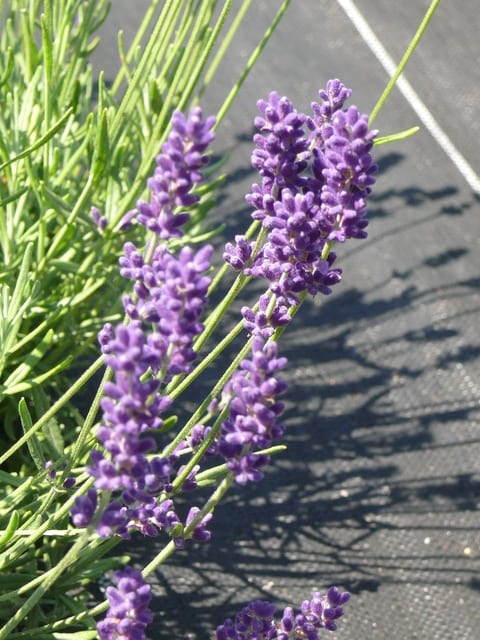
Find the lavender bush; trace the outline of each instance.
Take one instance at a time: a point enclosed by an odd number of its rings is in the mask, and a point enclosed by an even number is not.
[[[42,183],[32,168],[39,149],[46,167],[59,167],[53,136],[68,121],[72,136],[76,126],[69,116],[50,127],[42,139],[3,163],[17,191],[3,200],[12,217],[28,200],[39,218],[27,236],[16,287],[3,289],[8,311],[2,335],[7,378],[2,389],[8,401],[20,393],[17,421],[7,412],[10,440],[1,456],[0,516],[6,522],[0,536],[0,638],[134,640],[146,638],[153,615],[148,578],[175,550],[209,542],[215,527],[214,512],[230,486],[262,481],[271,456],[284,451],[283,394],[287,387],[283,373],[288,364],[279,347],[281,336],[309,296],[329,295],[342,276],[335,251],[347,241],[366,238],[368,197],[375,182],[374,145],[410,135],[410,131],[379,139],[370,117],[348,103],[352,92],[338,79],[328,81],[307,113],[300,113],[289,99],[274,92],[260,101],[251,161],[259,176],[246,198],[252,209],[249,230],[226,243],[222,258],[217,260],[197,225],[215,193],[208,165],[219,115],[206,118],[199,107],[185,108],[190,99],[175,100],[165,87],[179,76],[186,61],[180,56],[140,110],[145,129],[136,149],[142,159],[133,177],[123,166],[121,123],[128,114],[139,80],[124,67],[114,88],[127,77],[126,95],[117,106],[102,84],[96,132],[91,151],[81,142],[64,156],[70,170],[81,160],[86,181],[63,228],[57,227],[53,214],[60,198],[53,183]],[[216,629],[217,640],[316,639],[335,629],[349,594],[334,586],[302,602],[297,613],[289,605],[277,619],[275,604],[255,600]],[[66,19],[84,47],[82,24],[89,18],[86,40],[103,17],[103,3],[86,2],[46,3],[41,18],[46,68],[53,63],[48,54],[49,29]],[[80,336],[88,345],[96,333],[98,357],[66,390],[58,375],[68,366],[47,354],[54,335],[68,352]],[[148,537],[159,537],[166,544],[141,571],[114,551],[119,542],[140,539],[148,546]],[[39,302],[66,267],[67,258],[82,276],[63,297],[58,314],[52,312],[53,297],[42,309],[44,320],[35,325]],[[214,372],[215,383],[190,417],[182,417],[182,397],[206,370]],[[85,416],[75,399],[102,367],[104,373]],[[67,251],[69,230],[88,228],[81,253]],[[86,285],[93,263],[105,270],[98,299]],[[236,324],[225,333],[222,326],[234,300],[240,297],[245,303]],[[166,2],[161,23],[167,30],[168,16],[195,30],[188,10],[181,16]],[[92,603],[91,586],[111,575],[105,602]],[[219,368],[219,355],[236,344],[241,345],[225,369]],[[51,274],[37,287],[30,285],[30,269]],[[201,19],[213,20],[213,3],[201,2]],[[40,339],[33,358],[20,362],[28,346]],[[89,304],[92,321],[85,326],[79,318]],[[121,311],[117,313],[113,298],[121,290]],[[221,301],[213,308],[209,300],[221,290]],[[252,301],[247,285],[263,292]],[[13,237],[3,234],[4,256]],[[52,403],[52,390],[65,392]],[[23,17],[22,30],[35,26]],[[68,332],[72,308],[75,330]],[[50,200],[47,218],[43,196]],[[24,173],[13,171],[21,161]],[[162,116],[149,123],[152,112]],[[123,250],[112,250],[122,240]],[[133,63],[135,51],[125,58]],[[10,15],[10,36],[15,21]]]
[[[261,480],[271,452],[284,433],[281,396],[287,387],[280,374],[288,362],[278,354],[278,338],[308,294],[328,293],[340,277],[331,248],[351,237],[366,237],[366,199],[374,182],[375,165],[370,154],[376,133],[368,128],[368,117],[343,104],[351,93],[339,80],[331,80],[320,93],[321,103],[312,103],[313,117],[298,113],[290,101],[273,93],[258,105],[264,117],[258,119],[252,162],[262,179],[246,198],[255,206],[251,230],[257,230],[256,240],[241,236],[227,246],[223,257],[239,274],[212,318],[203,321],[213,283],[210,277],[212,246],[174,248],[189,217],[187,210],[199,200],[192,188],[201,181],[215,122],[195,107],[187,116],[178,111],[173,114],[171,131],[158,156],[153,176],[147,181],[150,196],[127,214],[128,225],[141,224],[149,233],[142,249],[127,241],[120,262],[120,275],[134,282],[131,293],[123,295],[124,321],[116,326],[105,324],[98,337],[111,378],[103,382],[100,405],[103,416],[95,434],[102,448],[92,450],[86,470],[94,485],[75,499],[71,511],[73,525],[86,529],[88,539],[94,532],[102,539],[165,535],[171,540],[143,572],[147,576],[176,548],[183,548],[189,540],[208,542],[213,510],[232,482],[242,484]],[[258,613],[272,605],[256,602],[231,625],[228,621],[217,633],[218,637],[246,638],[255,632],[266,638],[294,634],[316,638],[321,627],[333,630],[347,596],[332,588],[324,598],[317,593],[296,618],[289,608],[277,627],[272,616]],[[117,574],[118,587],[108,590],[108,617],[96,627],[102,639],[144,637],[143,628],[152,615],[145,608],[147,588],[142,576],[129,567]],[[180,394],[205,367],[211,365],[244,324],[246,343],[204,402],[170,442],[159,444],[170,430],[168,422]],[[266,290],[256,305],[242,309],[244,318],[202,362],[195,364],[196,355],[240,291],[252,278],[265,281]],[[213,481],[217,486],[205,505],[192,504],[182,518],[176,505],[179,497]]]

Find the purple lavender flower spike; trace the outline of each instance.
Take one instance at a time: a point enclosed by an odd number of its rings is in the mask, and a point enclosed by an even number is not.
[[[105,363],[113,370],[113,379],[104,384],[101,406],[103,414],[96,436],[103,448],[93,450],[87,471],[95,480],[95,489],[79,499],[72,510],[72,517],[76,526],[88,526],[96,512],[96,490],[113,492],[112,499],[96,517],[96,531],[102,537],[117,535],[128,538],[134,530],[148,536],[156,536],[161,528],[179,541],[183,527],[168,496],[173,490],[173,480],[181,469],[177,469],[178,455],[174,453],[165,458],[150,455],[157,445],[150,433],[163,427],[162,415],[170,406],[172,400],[161,391],[174,375],[189,372],[196,354],[193,348],[194,338],[204,329],[201,320],[207,300],[210,278],[205,274],[210,268],[213,247],[205,246],[195,251],[186,245],[175,255],[165,244],[151,238],[142,252],[131,242],[126,242],[120,264],[120,275],[133,281],[133,293],[122,298],[128,321],[115,327],[107,323],[98,336]],[[165,240],[181,235],[180,227],[188,220],[188,213],[178,213],[177,208],[193,205],[200,198],[191,191],[202,178],[201,170],[208,161],[206,150],[213,138],[214,117],[203,119],[200,108],[196,108],[187,116],[175,111],[172,120],[172,129],[156,161],[156,169],[148,184],[151,194],[150,202],[139,202],[136,210],[126,215],[125,223],[137,215],[137,220]],[[180,490],[187,491],[196,488],[196,467],[187,477]],[[193,534],[205,540],[209,535],[205,527],[207,517]]]
[[[339,281],[340,271],[331,268],[334,260],[334,253],[331,258],[322,259],[326,239],[325,228],[326,224],[322,217],[321,208],[315,201],[315,194],[311,192],[295,194],[288,189],[284,189],[281,200],[277,201],[274,206],[275,216],[264,219],[264,225],[269,231],[266,242],[255,258],[251,267],[244,269],[245,274],[263,278],[270,282],[270,290],[289,306],[298,304],[298,294],[305,292],[315,295],[319,292],[330,293],[330,286]]]
[[[284,425],[278,421],[285,406],[276,398],[286,390],[287,384],[277,377],[277,372],[286,367],[287,359],[277,356],[277,344],[273,342],[266,342],[259,336],[255,336],[252,341],[251,358],[243,360],[224,389],[223,402],[229,403],[228,417],[223,421],[218,439],[218,451],[227,461],[227,466],[234,475],[239,484],[260,480],[263,476],[261,468],[268,463],[268,456],[254,453],[268,446],[284,434]]]
[[[260,221],[267,232],[265,241],[252,258],[251,246],[242,235],[225,247],[224,260],[245,275],[267,280],[270,291],[279,299],[278,306],[273,304],[270,317],[260,305],[257,313],[245,307],[242,311],[247,331],[268,337],[279,320],[279,308],[286,304],[287,310],[281,313],[282,322],[288,321],[288,308],[297,305],[302,294],[330,294],[332,286],[341,281],[341,270],[333,267],[336,255],[332,250],[333,243],[366,236],[367,218],[367,198],[375,181],[374,174],[377,168],[373,162],[371,152],[376,132],[368,130],[368,117],[353,106],[345,108],[344,104],[352,92],[337,79],[328,81],[325,89],[319,91],[320,102],[312,102],[312,117],[299,113],[287,98],[271,92],[269,99],[257,102],[262,115],[254,121],[260,132],[254,139],[256,147],[252,155],[252,163],[259,173],[262,183],[253,185],[246,198],[253,208],[252,218]]]
[[[314,140],[321,139],[321,128],[323,124],[330,121],[334,113],[342,108],[347,99],[351,96],[352,91],[348,88],[338,79],[334,79],[328,81],[325,89],[319,90],[320,103],[312,102],[311,107],[313,113],[313,117],[307,117],[307,126],[314,132],[310,137],[310,143]]]
[[[214,116],[203,119],[201,109],[196,106],[187,117],[179,111],[173,113],[171,131],[163,146],[161,154],[157,156],[154,174],[147,182],[150,192],[150,201],[140,200],[135,211],[137,221],[163,239],[182,236],[181,227],[189,220],[189,213],[175,211],[180,207],[189,207],[199,200],[198,196],[191,193],[193,186],[202,179],[201,169],[208,163],[208,157],[205,153],[214,136],[213,129],[216,121]],[[132,217],[132,213],[125,221],[127,225]]]
[[[133,530],[148,536],[156,536],[162,528],[175,539],[180,537],[183,526],[168,495],[172,492],[178,457],[175,453],[166,458],[149,455],[157,445],[149,433],[162,427],[162,415],[172,402],[160,389],[175,375],[190,372],[195,355],[193,340],[203,329],[202,320],[210,278],[205,274],[209,270],[213,247],[205,246],[196,251],[185,245],[176,255],[163,244],[150,239],[144,253],[131,242],[126,242],[120,264],[120,275],[133,281],[133,293],[122,298],[129,322],[115,326],[106,324],[98,336],[105,362],[113,371],[113,379],[105,383],[101,403],[103,414],[96,436],[104,448],[92,450],[88,471],[95,480],[95,488],[78,500],[72,510],[72,519],[77,526],[88,526],[97,510],[96,490],[113,492],[112,499],[96,517],[96,531],[102,537],[117,535],[128,538]],[[134,217],[165,240],[182,234],[179,228],[188,220],[188,213],[177,213],[177,208],[193,205],[199,198],[190,191],[202,177],[201,170],[208,161],[206,150],[213,138],[214,117],[203,119],[201,110],[196,108],[186,117],[179,112],[174,113],[171,131],[158,157],[155,172],[148,183],[151,193],[150,203],[140,202],[136,210],[127,214],[128,222]],[[193,469],[182,486],[183,491],[194,489],[197,469]],[[209,535],[205,528],[206,518],[193,533],[200,539],[206,539]]]
[[[276,630],[274,616],[276,609],[275,605],[266,601],[255,600],[251,602],[237,614],[234,621],[228,619],[216,629],[216,640],[268,640],[276,638]]]
[[[331,223],[331,230],[328,239],[342,242],[349,238],[366,238],[365,228],[368,223],[367,219],[366,200],[375,181],[374,174],[378,168],[372,161],[371,152],[376,131],[368,131],[368,116],[360,113],[356,107],[351,106],[347,110],[336,112],[330,123],[322,127],[325,144],[324,150],[316,149],[313,170],[317,179],[324,182],[321,193],[321,209],[323,217]]]
[[[106,590],[109,607],[105,619],[97,623],[97,629],[100,640],[146,640],[145,629],[153,621],[153,616],[149,606],[152,596],[150,587],[144,580],[141,573],[128,566],[114,574],[116,586],[109,586]]]
[[[348,601],[350,595],[333,587],[324,595],[317,592],[312,595],[312,599],[304,601],[301,606],[301,613],[295,614],[293,607],[286,607],[279,622],[275,620],[276,606],[270,602],[256,600],[251,602],[236,615],[234,620],[228,619],[216,629],[216,640],[319,640],[321,630],[326,629],[333,631],[337,628],[334,622],[343,615],[342,605]]]
[[[264,196],[270,196],[276,199],[283,188],[300,189],[305,185],[305,178],[301,175],[307,165],[307,158],[309,157],[308,144],[304,129],[306,117],[295,109],[288,98],[279,96],[276,92],[271,92],[268,101],[260,100],[256,103],[263,116],[255,118],[255,126],[261,133],[254,136],[256,147],[252,155],[252,166],[257,169],[262,179],[261,187],[254,185],[251,194],[247,195],[246,200],[257,209],[255,217],[260,218],[269,212],[270,208],[268,199],[264,201]]]
[[[126,243],[124,256],[121,260],[121,274],[136,281],[134,287],[135,298],[127,295],[123,297],[124,309],[132,320],[155,325],[155,330],[148,339],[148,349],[158,362],[149,364],[155,373],[162,370],[171,375],[189,372],[195,355],[192,347],[194,337],[202,331],[203,327],[200,320],[207,302],[207,293],[211,279],[204,273],[209,269],[213,248],[207,245],[195,252],[189,247],[183,247],[177,256],[162,245],[157,246],[153,253],[151,264],[144,264],[141,254],[132,243]]]
[[[107,382],[104,387],[104,396],[101,402],[103,413],[103,420],[96,434],[109,456],[107,459],[101,451],[93,451],[91,455],[91,465],[88,470],[96,479],[95,485],[99,489],[113,490],[130,489],[137,487],[137,479],[150,467],[144,455],[154,448],[155,444],[152,438],[144,435],[146,431],[160,428],[163,423],[160,416],[171,404],[170,399],[158,391],[159,381],[147,375],[150,368],[159,367],[158,355],[150,346],[138,322],[133,321],[128,325],[119,325],[114,332],[106,333],[112,338],[108,344],[104,339],[104,350],[106,363],[114,370],[114,381]]]
[[[316,592],[312,594],[312,599],[304,601],[301,606],[301,613],[296,617],[295,624],[297,632],[302,631],[310,638],[316,640],[319,630],[325,628],[331,631],[335,631],[337,627],[335,621],[344,615],[342,605],[346,603],[350,596],[347,592],[342,592],[335,587],[331,587],[328,591],[326,595]]]

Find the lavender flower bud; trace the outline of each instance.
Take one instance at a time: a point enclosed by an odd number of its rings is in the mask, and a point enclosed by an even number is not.
[[[208,542],[211,538],[211,532],[206,528],[213,516],[212,513],[207,513],[195,527],[191,535],[191,539],[195,541],[202,542]],[[194,506],[190,508],[186,520],[186,526],[189,526],[198,515],[200,513],[200,509]]]
[[[339,79],[328,80],[325,90],[324,88],[318,91],[322,103],[312,102],[311,107],[313,114],[313,118],[307,118],[307,124],[310,129],[319,132],[324,123],[330,121],[334,113],[342,108],[347,99],[351,96],[352,91],[346,87]]]
[[[57,473],[56,469],[55,469],[52,461],[48,460],[45,464],[45,468],[47,471],[47,477],[50,481],[54,481],[56,477]]]
[[[262,295],[259,300],[258,305],[258,310],[256,311],[246,306],[242,307],[241,312],[244,319],[244,326],[247,331],[253,335],[258,335],[266,339],[272,336],[276,328],[287,325],[291,321],[291,317],[288,312],[289,310],[285,299],[281,297],[274,297],[272,306],[272,298],[267,295]]]
[[[92,206],[91,211],[91,216],[94,222],[97,226],[100,231],[103,231],[107,226],[108,222],[106,217],[101,215],[101,214],[98,208]]]
[[[244,236],[236,235],[235,238],[235,244],[231,243],[227,243],[225,246],[225,250],[223,254],[223,259],[235,269],[238,270],[244,270],[252,254],[254,243],[250,241]]]
[[[62,488],[65,489],[70,489],[75,486],[76,482],[76,479],[73,477],[69,476],[63,481],[62,486]]]

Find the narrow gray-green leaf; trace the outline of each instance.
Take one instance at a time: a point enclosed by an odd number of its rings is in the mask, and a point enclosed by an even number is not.
[[[73,109],[71,106],[62,117],[40,138],[34,143],[25,149],[19,154],[5,161],[0,167],[0,172],[2,170],[11,164],[27,156],[44,145],[66,122],[73,113]]]
[[[38,470],[41,471],[45,470],[45,461],[40,443],[35,432],[29,433],[33,424],[25,399],[21,398],[18,405],[18,410],[22,426],[24,433],[27,437],[27,445],[31,456]]]

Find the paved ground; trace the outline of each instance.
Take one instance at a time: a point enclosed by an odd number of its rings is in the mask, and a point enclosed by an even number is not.
[[[284,349],[291,360],[287,452],[276,460],[264,484],[233,492],[217,515],[212,545],[199,548],[194,567],[180,553],[156,578],[157,627],[152,638],[192,634],[205,639],[215,625],[253,597],[272,599],[281,605],[298,603],[312,591],[337,583],[355,594],[338,637],[347,640],[382,640],[392,636],[401,640],[477,640],[480,636],[480,459],[480,251],[480,210],[475,190],[480,170],[480,80],[477,0],[442,4],[406,73],[416,94],[396,90],[377,122],[383,134],[421,124],[422,130],[414,139],[377,150],[381,173],[372,203],[368,240],[351,244],[340,254],[345,280],[330,297],[310,304],[295,327],[286,334]],[[347,0],[296,0],[218,133],[222,146],[232,152],[229,168],[231,178],[219,213],[233,229],[248,212],[242,199],[253,179],[249,166],[251,120],[256,114],[255,101],[273,89],[288,95],[304,109],[329,77],[339,77],[354,90],[354,102],[365,112],[372,108],[386,81],[384,68],[354,24],[355,6]],[[425,0],[358,0],[356,4],[392,58],[398,60],[428,5]],[[214,111],[280,2],[258,0],[234,50],[205,104]],[[118,27],[132,28],[146,2],[117,0],[96,62],[108,70],[116,63],[110,39]]]

